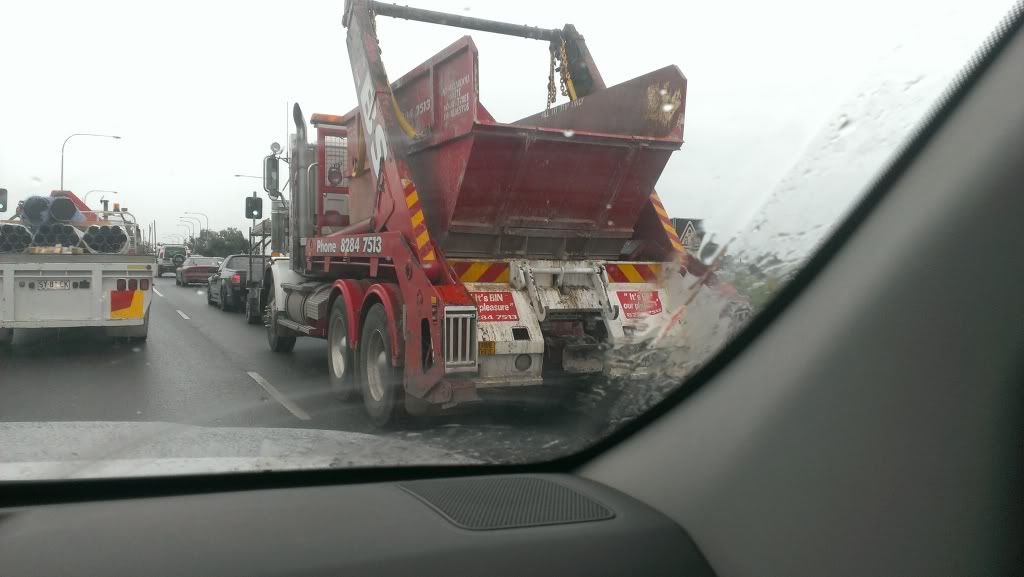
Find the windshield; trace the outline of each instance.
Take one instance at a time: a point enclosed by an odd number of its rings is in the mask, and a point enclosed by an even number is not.
[[[257,266],[261,266],[260,264],[264,259],[265,257],[236,256],[229,258],[225,264],[225,267],[231,269],[240,269],[249,267],[251,263]]]
[[[421,21],[421,14],[391,3],[307,1],[263,7],[186,2],[153,14],[133,3],[103,1],[62,5],[58,18],[47,3],[17,2],[5,7],[0,32],[6,79],[0,118],[0,185],[9,196],[0,224],[0,479],[465,463],[524,463],[580,452],[646,411],[676,389],[746,326],[811,257],[921,120],[1010,5],[1004,0],[938,6],[931,3],[774,1],[727,4],[662,1],[603,11],[584,1],[511,3],[407,0],[412,7],[443,12],[446,25]],[[176,266],[188,254],[185,266],[225,264],[239,274],[187,274]],[[120,217],[129,208],[137,228]]]
[[[220,259],[214,258],[191,258],[186,260],[183,266],[218,266],[220,263]]]

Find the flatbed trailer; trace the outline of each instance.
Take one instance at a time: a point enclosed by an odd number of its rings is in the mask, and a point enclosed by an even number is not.
[[[102,327],[109,336],[144,340],[148,337],[149,311],[152,298],[153,259],[152,255],[70,254],[22,254],[0,254],[0,343],[9,343],[15,329]]]

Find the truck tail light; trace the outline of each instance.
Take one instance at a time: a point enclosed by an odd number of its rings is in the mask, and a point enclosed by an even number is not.
[[[234,274],[231,279],[233,284],[239,284],[241,280],[240,274]]]
[[[127,283],[126,279],[117,279],[116,284],[116,290],[121,291],[123,291],[127,290]]]
[[[128,290],[130,291],[134,291],[138,290],[138,287],[139,283],[137,279],[132,279],[128,281]]]
[[[141,290],[145,291],[149,290],[150,286],[150,282],[149,279],[141,279],[139,285]]]

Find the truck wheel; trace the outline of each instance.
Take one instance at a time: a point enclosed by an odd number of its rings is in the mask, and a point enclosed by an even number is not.
[[[212,299],[211,294],[211,288],[208,284],[206,294],[206,298],[208,305],[212,306],[215,304]]]
[[[292,336],[285,336],[277,335],[277,324],[274,303],[275,299],[273,287],[270,288],[267,307],[267,314],[270,320],[267,324],[267,339],[270,349],[274,352],[285,353],[290,352],[294,349],[296,342],[296,337]]]
[[[148,337],[149,311],[147,310],[145,315],[144,322],[140,330],[131,336],[129,339],[130,342],[143,343],[147,341]]]
[[[365,407],[372,422],[379,427],[386,427],[403,415],[404,403],[401,371],[392,366],[391,360],[392,354],[388,319],[383,305],[378,303],[371,307],[365,318],[359,349],[360,357],[361,388]]]
[[[13,329],[9,328],[0,328],[0,346],[6,346],[10,345],[13,341]]]
[[[348,337],[348,328],[343,297],[337,296],[331,308],[328,323],[328,346],[327,350],[329,377],[332,392],[341,401],[346,401],[354,391],[353,380],[353,356]]]

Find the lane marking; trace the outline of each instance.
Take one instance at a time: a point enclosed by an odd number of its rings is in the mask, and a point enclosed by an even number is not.
[[[306,421],[310,420],[310,416],[304,411],[290,400],[271,384],[258,373],[253,371],[248,371],[247,374],[274,398],[278,402],[286,409],[299,419]]]
[[[190,317],[182,311],[180,310],[176,310],[177,314],[182,318],[185,320],[190,320]]]
[[[160,297],[164,298],[164,296],[159,290],[154,287],[152,288],[153,292]]]

